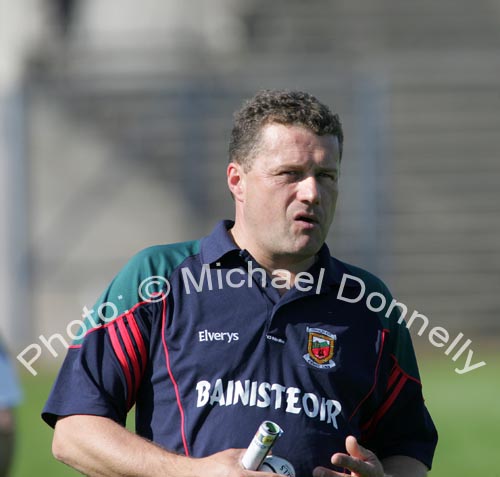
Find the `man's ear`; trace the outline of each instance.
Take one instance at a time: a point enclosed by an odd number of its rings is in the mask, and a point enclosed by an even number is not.
[[[244,192],[245,184],[245,175],[242,165],[234,162],[230,162],[227,167],[227,181],[229,189],[231,193],[236,201],[242,201]]]

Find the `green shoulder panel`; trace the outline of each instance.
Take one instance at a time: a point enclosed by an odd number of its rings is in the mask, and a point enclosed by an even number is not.
[[[407,373],[414,378],[420,380],[415,354],[411,338],[404,319],[400,319],[402,306],[398,304],[398,300],[394,299],[391,293],[383,281],[369,272],[361,268],[348,264],[344,263],[350,274],[362,280],[365,286],[365,291],[361,302],[367,304],[367,299],[371,293],[381,294],[385,299],[385,305],[380,311],[374,312],[378,317],[383,328],[389,330],[387,338],[390,351],[396,358],[400,367]],[[370,301],[372,307],[376,309],[382,306],[382,298],[375,294],[372,302]]]
[[[166,245],[159,245],[146,248],[133,256],[118,274],[114,278],[106,289],[98,299],[93,308],[85,313],[82,330],[72,345],[79,345],[83,340],[85,331],[112,320],[129,310],[139,303],[149,300],[168,289],[169,285],[168,280],[173,271],[187,258],[199,253],[199,240]]]

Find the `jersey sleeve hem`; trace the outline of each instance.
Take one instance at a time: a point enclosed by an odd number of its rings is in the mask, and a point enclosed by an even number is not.
[[[104,406],[95,405],[91,411],[84,409],[65,405],[68,403],[60,401],[62,402],[54,402],[54,408],[48,407],[43,410],[41,414],[42,419],[51,427],[54,428],[56,423],[59,418],[74,415],[89,415],[109,418],[116,422],[123,424],[116,414],[110,411],[110,409]],[[57,411],[53,409],[57,407]]]
[[[434,445],[423,444],[420,442],[414,442],[410,443],[402,443],[394,446],[389,449],[380,451],[377,456],[381,461],[386,458],[397,456],[404,456],[413,458],[421,462],[426,466],[428,470],[431,470],[434,453]]]

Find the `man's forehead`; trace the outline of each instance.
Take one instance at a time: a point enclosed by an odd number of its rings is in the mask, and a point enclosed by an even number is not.
[[[324,153],[323,160],[331,167],[335,167],[339,161],[340,155],[340,151],[338,138],[333,135],[325,135],[319,136],[305,126],[297,125],[284,125],[275,123],[271,123],[263,127],[258,147],[260,154],[256,155],[265,155],[269,153],[274,156],[279,157],[288,162],[303,161],[303,157],[302,152],[307,153]]]

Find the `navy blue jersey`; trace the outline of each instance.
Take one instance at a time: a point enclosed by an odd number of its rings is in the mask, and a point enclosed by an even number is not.
[[[103,415],[123,424],[130,408],[135,404],[136,432],[168,449],[193,456],[204,456],[232,447],[247,447],[262,420],[276,421],[285,431],[272,452],[291,461],[300,476],[309,476],[317,465],[329,466],[332,453],[345,451],[345,437],[352,434],[381,458],[393,455],[410,455],[430,467],[437,439],[435,428],[424,404],[415,356],[407,328],[398,322],[397,306],[389,313],[357,299],[362,290],[390,303],[392,298],[384,284],[370,273],[332,258],[326,245],[319,251],[318,259],[300,284],[280,296],[278,280],[263,272],[247,252],[236,247],[226,230],[233,225],[229,221],[220,223],[211,235],[198,241],[149,248],[136,255],[113,280],[88,317],[79,339],[71,346],[42,415],[46,422],[53,426],[58,416],[77,414]]]

